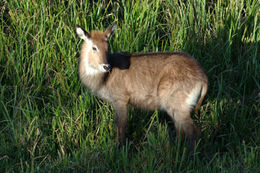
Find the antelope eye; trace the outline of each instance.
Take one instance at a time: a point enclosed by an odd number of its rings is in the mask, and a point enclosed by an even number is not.
[[[92,47],[93,50],[96,51],[97,51],[97,48],[96,47]]]

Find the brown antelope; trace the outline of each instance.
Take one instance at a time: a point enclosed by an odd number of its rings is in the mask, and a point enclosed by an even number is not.
[[[132,105],[137,107],[151,110],[158,109],[166,111],[173,121],[178,135],[183,133],[193,145],[199,134],[199,130],[194,124],[190,115],[194,105],[197,114],[203,99],[207,91],[208,83],[207,77],[203,70],[197,61],[187,54],[178,52],[164,53],[135,53],[131,54],[121,53],[109,54],[109,48],[108,39],[116,28],[116,23],[108,28],[104,32],[95,30],[90,32],[85,31],[79,27],[76,27],[76,32],[79,37],[84,40],[80,53],[79,72],[79,76],[83,84],[93,93],[97,96],[107,101],[113,106],[115,114],[114,122],[117,139],[120,145],[125,145],[125,134],[128,115],[128,105]]]

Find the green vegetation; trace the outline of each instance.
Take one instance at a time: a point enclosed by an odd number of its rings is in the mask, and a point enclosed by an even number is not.
[[[0,172],[199,172],[260,172],[260,20],[260,5],[259,0],[246,1],[242,0],[231,1],[225,0],[180,1],[176,0],[105,1],[101,0],[94,1],[73,0],[69,1],[61,0],[54,1],[42,0],[1,0],[0,5]],[[120,51],[131,52],[176,51],[183,51],[187,52],[196,58],[204,68],[209,78],[209,90],[202,107],[200,117],[194,117],[195,122],[201,127],[202,131],[200,142],[193,156],[189,155],[184,145],[178,143],[174,136],[174,132],[164,113],[158,112],[148,112],[132,108],[129,114],[128,143],[126,147],[121,150],[117,148],[113,128],[113,108],[108,104],[90,94],[81,84],[77,74],[78,58],[81,41],[75,34],[74,25],[80,25],[87,30],[98,29],[103,30],[115,21],[119,22],[118,27],[110,42],[112,52]]]

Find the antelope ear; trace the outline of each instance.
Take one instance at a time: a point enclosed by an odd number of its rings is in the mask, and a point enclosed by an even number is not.
[[[78,26],[75,27],[76,31],[76,32],[79,38],[80,37],[82,39],[87,41],[90,37],[90,34]]]
[[[105,37],[108,39],[114,32],[117,26],[117,22],[115,22],[115,23],[107,28],[105,32]]]

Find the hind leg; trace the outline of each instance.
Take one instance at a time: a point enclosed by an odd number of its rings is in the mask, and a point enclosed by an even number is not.
[[[193,123],[193,121],[190,116],[190,111],[188,110],[174,110],[172,111],[167,111],[168,113],[172,118],[174,122],[176,130],[177,136],[180,140],[184,135],[188,140],[189,144],[192,150],[194,148],[197,140],[199,136],[200,132],[199,128]]]

